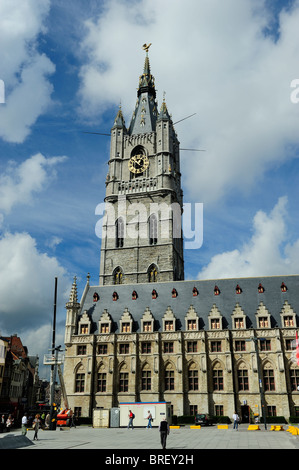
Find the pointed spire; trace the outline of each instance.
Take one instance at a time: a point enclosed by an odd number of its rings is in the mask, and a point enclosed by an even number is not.
[[[75,275],[74,280],[72,286],[72,287],[70,295],[69,303],[78,303],[77,292],[76,276]]]
[[[154,78],[151,73],[150,68],[150,64],[148,55],[148,51],[151,44],[151,42],[149,45],[143,44],[143,48],[146,52],[146,54],[143,74],[140,76],[139,81],[138,96],[142,95],[141,94],[146,92],[150,94],[155,98],[156,97],[155,82]]]
[[[164,119],[171,120],[171,118],[169,114],[165,100],[165,91],[163,94],[163,102],[161,106],[160,112],[157,121]]]
[[[139,134],[144,134],[156,130],[157,110],[155,82],[154,78],[151,73],[148,52],[150,45],[144,44],[143,48],[146,52],[143,74],[139,78],[139,87],[137,93],[137,101],[128,130],[128,135]]]
[[[122,111],[121,107],[121,103],[119,106],[119,109],[114,122],[114,126],[112,127],[123,128],[126,130],[125,123],[125,122]]]

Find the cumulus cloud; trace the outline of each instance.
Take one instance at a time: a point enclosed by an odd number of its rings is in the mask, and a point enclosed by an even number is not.
[[[28,232],[12,233],[8,230],[0,235],[0,331],[3,336],[17,333],[22,339],[32,355],[46,353],[51,344],[50,336],[52,325],[54,290],[55,277],[58,277],[59,293],[59,307],[63,308],[70,291],[71,282],[67,271],[61,264],[58,259],[40,250],[37,242]],[[14,210],[19,205],[27,206],[34,202],[34,197],[49,188],[50,184],[56,176],[56,167],[67,158],[63,157],[51,157],[47,158],[39,153],[18,164],[14,161],[10,161],[0,175],[0,222],[5,221],[5,216]],[[62,240],[53,236],[49,244],[53,250]],[[44,332],[49,332],[46,338]]]
[[[37,247],[36,242],[28,233],[6,233],[0,239],[0,296],[1,300],[0,311],[0,328],[3,334],[4,330],[10,332],[17,328],[20,331],[39,327],[48,322],[52,316],[53,306],[54,281],[55,277],[59,277],[59,281],[61,296],[61,300],[66,300],[70,286],[68,274],[63,266],[61,266],[57,259],[39,251]]]
[[[0,176],[0,212],[9,213],[15,204],[27,204],[32,201],[33,195],[45,189],[55,174],[55,165],[64,161],[67,157],[63,156],[47,158],[40,153],[34,155],[18,165],[15,161],[10,161],[5,169]]]
[[[262,211],[258,211],[253,220],[252,236],[248,242],[244,244],[241,248],[218,254],[212,257],[208,265],[201,270],[198,275],[198,279],[228,278],[237,277],[246,277],[276,275],[289,274],[298,274],[299,250],[299,239],[292,243],[286,242],[287,238],[287,198],[282,196],[269,214]]]
[[[201,202],[214,203],[234,189],[245,191],[253,187],[269,169],[293,157],[293,147],[299,144],[298,123],[298,107],[291,102],[291,81],[298,76],[299,2],[295,0],[292,8],[282,11],[279,16],[279,38],[264,32],[272,28],[273,16],[266,7],[266,2],[251,0],[204,1],[188,0],[188,7],[181,1],[154,1],[125,2],[117,0],[105,3],[99,17],[88,20],[85,24],[87,31],[82,41],[82,51],[85,56],[85,64],[81,67],[80,78],[81,111],[87,115],[102,113],[112,105],[118,106],[120,99],[128,126],[135,102],[139,76],[142,72],[144,54],[141,47],[144,42],[153,42],[149,53],[152,72],[156,79],[159,104],[165,90],[167,105],[175,121],[196,112],[196,116],[176,125],[182,148],[206,149],[204,153],[182,153],[183,180],[186,196]]]
[[[6,142],[22,143],[30,132],[31,127],[39,116],[47,109],[51,102],[51,95],[53,88],[47,77],[55,72],[55,66],[46,55],[38,51],[38,36],[45,31],[44,23],[50,8],[50,0],[25,0],[21,2],[17,0],[2,0],[0,4],[0,32],[1,54],[1,78],[5,85],[5,104],[0,106],[0,135]]]

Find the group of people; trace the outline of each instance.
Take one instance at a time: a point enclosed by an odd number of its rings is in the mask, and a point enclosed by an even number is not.
[[[166,445],[167,437],[168,436],[170,432],[170,428],[166,418],[165,416],[160,423],[159,426],[161,445],[163,449],[166,449]],[[129,409],[128,419],[129,418],[128,426],[128,430],[130,427],[133,431],[134,428],[134,424],[133,423],[135,416],[131,409],[130,411]],[[152,428],[152,424],[153,418],[151,413],[149,409],[147,418],[148,422],[146,428]]]
[[[3,414],[1,415],[0,424],[0,431],[1,433],[6,432],[10,432],[11,429],[14,423],[14,419],[12,415],[10,413],[7,417]]]

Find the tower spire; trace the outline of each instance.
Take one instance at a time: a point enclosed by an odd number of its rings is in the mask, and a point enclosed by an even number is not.
[[[151,43],[149,44],[144,44],[142,47],[146,54],[143,71],[143,74],[139,78],[139,85],[137,93],[137,102],[128,131],[130,135],[135,134],[145,134],[156,130],[156,121],[158,113],[157,108],[156,98],[155,79],[151,73],[148,53]]]

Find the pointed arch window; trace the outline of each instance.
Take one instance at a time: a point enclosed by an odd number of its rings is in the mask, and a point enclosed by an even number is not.
[[[157,217],[155,214],[151,214],[148,220],[149,230],[149,241],[150,245],[156,245],[158,241],[158,224]]]
[[[175,385],[174,380],[175,382],[174,371],[173,367],[170,363],[166,365],[165,372],[165,391],[175,390]]]
[[[145,364],[145,365],[142,370],[141,375],[141,390],[151,391],[151,372],[150,368],[148,364]]]
[[[106,392],[107,386],[107,374],[105,370],[103,365],[102,364],[98,370],[97,379],[97,392]]]
[[[195,364],[193,363],[190,364],[188,371],[188,387],[189,391],[196,391],[199,389],[198,384],[198,371]]]
[[[120,217],[116,220],[115,224],[116,236],[116,248],[120,248],[124,246],[124,221],[122,217]]]
[[[123,278],[123,272],[121,268],[119,267],[118,267],[114,270],[113,277],[114,285],[122,284]]]
[[[148,272],[148,278],[149,282],[157,282],[158,270],[157,266],[153,264],[149,267]]]

